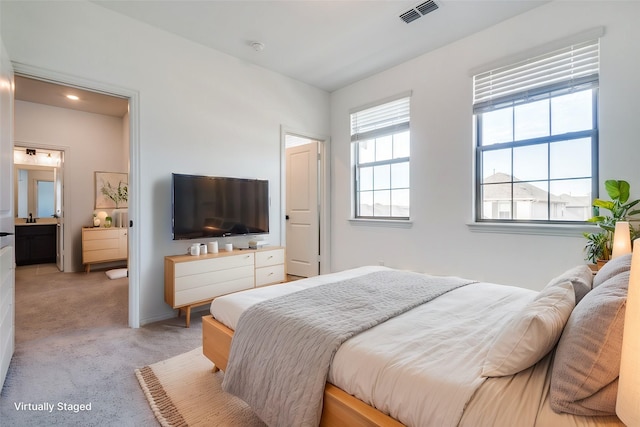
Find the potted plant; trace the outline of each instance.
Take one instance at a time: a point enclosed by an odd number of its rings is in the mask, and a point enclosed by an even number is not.
[[[636,204],[640,203],[640,199],[629,201],[630,191],[630,186],[628,182],[623,180],[607,180],[605,183],[605,188],[611,200],[604,200],[597,198],[593,201],[594,211],[595,215],[587,221],[598,225],[603,230],[596,233],[583,233],[584,237],[588,240],[585,250],[587,254],[586,259],[596,263],[601,262],[605,262],[610,259],[616,221],[630,221],[632,216],[640,213],[640,210],[631,210]],[[630,223],[630,231],[632,240],[638,236],[638,232]],[[600,211],[602,209],[609,211],[609,215],[602,215]]]
[[[602,261],[609,258],[609,253],[607,244],[607,236],[604,232],[592,233],[586,233],[586,232],[582,235],[587,239],[587,243],[585,247],[586,257],[585,259],[590,260],[592,264],[597,264],[599,260]]]

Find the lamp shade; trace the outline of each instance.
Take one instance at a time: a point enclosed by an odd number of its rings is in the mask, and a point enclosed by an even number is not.
[[[612,259],[625,254],[631,253],[632,249],[631,246],[630,231],[629,222],[625,221],[617,221],[615,227],[613,243],[612,252]]]
[[[625,315],[620,371],[616,408],[616,412],[621,421],[628,426],[640,426],[640,364],[638,360],[640,356],[640,244],[634,244]]]

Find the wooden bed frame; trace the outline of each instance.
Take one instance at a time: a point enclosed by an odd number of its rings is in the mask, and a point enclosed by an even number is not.
[[[352,396],[334,385],[327,383],[325,388],[322,415],[320,426],[324,427],[335,426],[358,426],[365,427],[382,426],[403,427],[403,424]],[[224,371],[227,365],[233,334],[232,330],[214,319],[211,315],[203,317],[202,327],[203,339],[203,354],[214,363],[214,371],[220,370]]]

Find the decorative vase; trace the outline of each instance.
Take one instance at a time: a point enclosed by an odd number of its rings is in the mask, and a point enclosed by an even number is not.
[[[99,227],[100,225],[100,219],[98,217],[94,217],[93,220],[93,226],[95,227]]]
[[[107,217],[106,216],[104,225],[106,228],[110,228],[112,224],[112,219],[111,217]]]

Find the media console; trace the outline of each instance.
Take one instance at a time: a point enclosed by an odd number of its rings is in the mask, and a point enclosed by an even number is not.
[[[234,292],[277,283],[285,281],[284,248],[275,246],[258,249],[246,249],[229,252],[222,251],[214,254],[206,254],[197,256],[187,255],[165,256],[164,267],[164,278],[165,302],[178,311],[178,317],[184,309],[186,313],[186,327],[190,327],[191,308],[209,303],[216,297]]]

